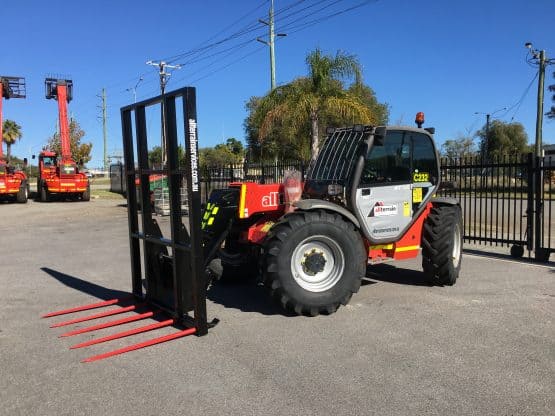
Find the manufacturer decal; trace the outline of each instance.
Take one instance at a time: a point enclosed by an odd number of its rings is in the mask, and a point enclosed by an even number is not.
[[[397,205],[386,205],[382,202],[377,202],[371,211],[369,216],[381,217],[386,216],[393,216],[398,214],[398,210]]]
[[[263,207],[277,207],[279,204],[280,199],[279,196],[279,192],[272,192],[268,195],[266,195],[262,197],[262,199],[261,203]]]
[[[399,230],[399,227],[391,227],[387,228],[375,229],[372,231],[372,234],[391,233],[400,231]]]

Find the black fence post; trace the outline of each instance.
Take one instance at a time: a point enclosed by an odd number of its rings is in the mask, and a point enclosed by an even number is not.
[[[543,247],[543,204],[544,200],[543,183],[543,157],[535,156],[534,172],[535,184],[534,225],[535,255],[535,261],[547,262],[551,251],[547,248]]]
[[[534,216],[534,202],[535,182],[536,178],[535,173],[535,157],[532,153],[528,153],[527,158],[528,187],[527,188],[527,206],[526,211],[527,223],[526,227],[527,247],[528,251],[534,251]]]

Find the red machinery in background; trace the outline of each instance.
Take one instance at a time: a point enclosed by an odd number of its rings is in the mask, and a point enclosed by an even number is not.
[[[21,77],[4,76],[0,76],[0,198],[4,199],[7,198],[14,200],[20,203],[26,203],[29,195],[29,186],[27,176],[24,171],[13,168],[4,158],[2,146],[3,136],[2,102],[4,98],[8,99],[13,98],[25,98],[25,79]],[[24,159],[24,166],[27,162],[27,159]]]
[[[80,161],[79,165],[72,157],[71,152],[67,105],[72,99],[73,84],[71,80],[64,79],[46,78],[45,83],[47,99],[54,99],[58,101],[59,121],[59,132],[61,148],[61,156],[51,149],[43,151],[39,154],[37,188],[38,196],[42,202],[50,201],[56,196],[63,196],[75,199],[79,198],[84,201],[90,201],[90,185],[87,176],[79,170]]]

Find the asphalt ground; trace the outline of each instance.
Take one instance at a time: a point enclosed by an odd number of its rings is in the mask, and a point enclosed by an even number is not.
[[[79,363],[83,358],[174,331],[172,327],[75,351],[67,348],[76,343],[154,321],[145,321],[68,338],[57,338],[66,328],[49,329],[49,325],[67,318],[39,319],[46,312],[110,298],[130,289],[130,273],[126,209],[119,201],[98,199],[87,202],[0,204],[0,415],[431,415],[550,415],[555,410],[555,288],[553,264],[539,265],[493,257],[465,254],[460,279],[454,287],[429,287],[421,276],[419,260],[384,265],[370,269],[361,289],[348,306],[340,308],[336,314],[313,318],[285,316],[271,304],[263,289],[253,283],[233,286],[218,285],[209,290],[208,316],[221,320],[205,337],[189,337],[88,364]],[[69,326],[69,330],[87,325],[91,322]]]

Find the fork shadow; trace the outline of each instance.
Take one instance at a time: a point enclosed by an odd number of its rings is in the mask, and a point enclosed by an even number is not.
[[[46,267],[42,267],[41,270],[68,287],[103,300],[107,300],[117,298],[129,297],[131,293],[118,290],[110,289],[90,282],[71,275],[66,274],[56,270]]]

